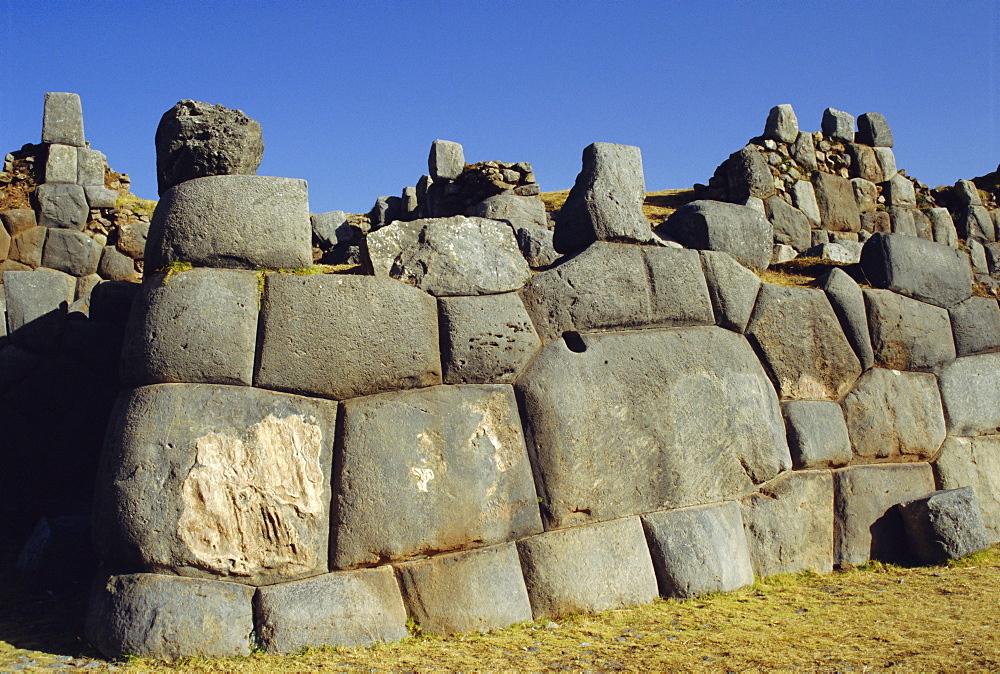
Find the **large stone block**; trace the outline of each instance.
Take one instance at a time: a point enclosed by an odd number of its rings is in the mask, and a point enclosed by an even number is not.
[[[851,182],[854,193],[855,200],[862,215],[866,213],[875,212],[878,205],[878,189],[875,183],[862,178],[853,178]],[[864,222],[862,220],[862,231],[865,231]]]
[[[798,180],[791,187],[790,192],[794,206],[802,212],[808,219],[811,227],[818,227],[821,222],[821,216],[815,192],[811,182],[804,180]]]
[[[85,196],[88,206],[92,209],[115,208],[117,203],[118,193],[103,186],[94,186],[88,185],[84,187]]]
[[[78,94],[65,92],[47,92],[44,97],[43,121],[41,143],[55,143],[79,147],[85,146],[82,105]]]
[[[89,148],[81,147],[76,149],[77,155],[77,175],[75,179],[76,183],[83,186],[104,186],[107,164],[105,155],[99,151]]]
[[[803,131],[799,131],[795,140],[790,149],[792,157],[806,172],[810,172],[816,169],[817,166],[814,139],[811,133]]]
[[[986,208],[980,205],[965,207],[956,213],[954,220],[958,236],[963,239],[973,240],[983,243],[997,240],[996,231],[992,218]]]
[[[797,118],[791,104],[783,104],[773,107],[770,111],[765,126],[763,137],[767,139],[771,139],[785,143],[792,143],[797,139],[799,131]]]
[[[626,518],[604,523],[543,533],[516,542],[534,619],[551,618],[572,613],[603,611],[652,602],[658,595],[657,581],[641,522],[638,518]]]
[[[859,285],[843,269],[835,268],[829,273],[823,287],[844,331],[845,335],[859,359],[863,370],[872,367],[874,363],[874,355],[869,332],[864,295]]]
[[[42,259],[42,266],[64,272],[77,277],[83,277],[97,272],[103,250],[102,245],[94,239],[82,232],[69,229],[54,228],[49,230],[46,237]]]
[[[554,235],[551,230],[538,227],[518,227],[515,232],[519,247],[530,267],[534,268],[545,267],[553,264],[559,259],[560,255],[555,249],[553,243]]]
[[[456,142],[438,139],[433,142],[429,153],[428,166],[431,178],[435,180],[443,179],[454,180],[463,172],[465,165],[463,146]]]
[[[812,181],[815,191],[823,229],[834,231],[857,232],[861,230],[860,211],[854,196],[853,187],[849,180],[837,175],[817,171],[812,174]]]
[[[486,632],[520,622],[532,619],[531,608],[514,543],[509,543],[489,548],[437,556],[427,559],[403,563],[396,566],[406,605],[410,614],[425,633],[441,635],[473,631]]]
[[[393,277],[437,296],[493,294],[520,289],[531,277],[530,269],[519,249],[511,225],[501,221],[462,216],[448,218],[424,219],[407,222],[399,221],[368,234],[367,249],[376,276]]]
[[[305,180],[247,175],[215,175],[180,183],[164,192],[151,220],[145,255],[146,269],[157,270],[172,262],[188,262],[196,266],[276,269],[309,267],[312,263],[311,229]]]
[[[48,183],[37,186],[36,194],[39,206],[38,225],[46,227],[82,230],[85,226],[89,212],[89,208],[84,188],[74,184]]]
[[[337,409],[335,402],[240,387],[206,384],[161,384],[123,391],[113,411],[98,475],[95,503],[95,547],[111,567],[264,585],[315,575],[327,570],[329,530],[330,480]]]
[[[705,200],[698,200],[680,207],[657,231],[676,240],[690,248],[726,252],[743,265],[757,271],[765,269],[770,262],[772,252],[773,228],[764,215],[752,207],[724,202]]]
[[[77,147],[58,144],[53,144],[49,146],[45,164],[45,183],[60,183],[77,184]]]
[[[450,384],[491,384],[512,383],[541,343],[521,300],[515,292],[486,296],[441,298],[439,302],[444,382]]]
[[[24,231],[37,226],[35,211],[30,209],[12,209],[0,212],[0,219],[7,230],[12,237]]]
[[[972,275],[966,256],[948,245],[896,234],[876,233],[866,242],[862,251],[861,264],[867,278],[873,286],[890,290],[924,302],[947,308],[969,297],[972,293]]]
[[[845,468],[834,473],[834,563],[841,568],[864,564],[871,560],[895,562],[906,561],[909,557],[909,549],[902,520],[895,506],[900,503],[927,495],[935,490],[932,470],[927,463],[899,465],[870,465]]]
[[[99,261],[97,272],[101,277],[108,280],[137,282],[141,280],[141,276],[136,271],[133,259],[122,253],[114,246],[104,246]]]
[[[796,251],[801,252],[810,247],[811,241],[809,220],[806,215],[796,208],[790,205],[782,197],[774,196],[765,201],[766,212],[773,228],[775,242],[792,246]]]
[[[767,162],[757,147],[753,145],[748,145],[731,155],[722,166],[727,183],[729,199],[735,202],[743,202],[749,197],[767,199],[776,193],[774,181]]]
[[[258,276],[250,271],[200,268],[169,276],[161,273],[148,274],[133,307],[122,348],[121,371],[123,384],[130,386],[174,382],[248,385],[252,383],[258,320]]]
[[[821,125],[823,135],[833,140],[847,143],[854,141],[855,133],[855,121],[854,116],[846,112],[840,111],[831,107],[824,110]]]
[[[1000,434],[1000,353],[990,353],[959,358],[942,370],[939,376],[941,393],[949,435],[966,436]]]
[[[860,115],[857,120],[858,127],[858,131],[855,137],[857,142],[872,146],[893,148],[894,142],[893,137],[889,126],[883,115],[871,112]]]
[[[538,227],[544,229],[548,227],[545,205],[538,196],[528,197],[506,192],[501,194],[492,196],[473,206],[467,211],[466,215],[485,218],[508,221],[516,230],[526,227]]]
[[[883,180],[889,180],[898,173],[895,157],[892,149],[888,147],[873,147],[874,151],[883,176]]]
[[[699,251],[718,326],[743,333],[752,313],[761,284],[760,278],[748,269],[737,262],[727,253],[719,251]]]
[[[754,579],[740,508],[735,501],[646,514],[641,517],[646,534],[661,595],[667,597],[690,597],[711,592],[727,592],[752,584]]]
[[[256,633],[267,653],[280,654],[296,653],[311,647],[351,647],[368,646],[381,641],[397,641],[407,637],[406,612],[393,569],[387,565],[379,568],[331,573],[311,578],[258,588],[254,601]]]
[[[500,543],[542,531],[539,509],[512,388],[504,385],[462,385],[361,397],[344,402],[337,469],[333,554],[332,567],[349,568],[401,560],[424,554]]]
[[[813,401],[799,400],[782,403],[782,409],[786,425],[788,442],[794,467],[800,469],[835,467],[847,465],[852,457],[851,444],[843,412],[839,404],[832,401]]]
[[[969,486],[956,489],[936,491],[927,496],[898,505],[908,537],[911,550],[918,559],[927,564],[939,564],[951,559],[956,559],[989,547],[990,543],[975,493]]]
[[[747,328],[747,337],[757,345],[782,399],[824,399],[839,400],[850,388],[862,371],[861,365],[845,335],[825,293],[819,290],[763,284],[754,311]]]
[[[990,543],[1000,541],[1000,436],[993,435],[977,437],[948,437],[945,441],[940,455],[933,467],[938,486],[942,489],[955,489],[963,487],[970,487],[975,491]]]
[[[712,502],[738,496],[792,466],[774,390],[744,337],[714,326],[670,330],[584,336],[575,340],[551,342],[540,350],[518,380],[539,494],[549,529],[605,520],[666,508]]]
[[[956,354],[949,316],[946,309],[905,297],[888,290],[875,290],[865,289],[863,293],[867,307],[869,328],[876,365],[896,370],[935,372],[953,360]]]
[[[704,274],[697,253],[680,249],[645,247],[605,242],[597,242],[578,255],[554,268],[534,275],[520,294],[542,340],[549,341],[566,332],[576,332],[708,324],[715,322]]]
[[[945,437],[945,422],[936,379],[932,374],[904,372],[873,367],[862,376],[854,389],[845,398],[842,403],[854,453],[865,460],[895,458],[905,460],[929,460],[935,457]]]
[[[106,658],[120,658],[130,655],[168,660],[197,656],[219,657],[250,656],[251,633],[254,629],[252,607],[253,588],[238,584],[174,577],[156,574],[112,575],[94,589],[87,615],[87,637]]]
[[[161,117],[155,136],[159,195],[163,196],[168,189],[184,181],[207,176],[232,175],[254,175],[261,161],[264,148],[260,124],[246,115],[242,111],[190,100],[181,100]]]
[[[916,194],[914,184],[902,174],[898,173],[883,183],[883,194],[887,206],[893,207],[912,208],[916,207]]]
[[[982,353],[1000,351],[1000,306],[995,298],[984,297],[971,297],[952,306],[949,310],[956,351],[958,357]]]
[[[876,154],[871,146],[859,143],[846,143],[847,152],[851,158],[850,175],[854,178],[863,179],[872,183],[881,183],[884,179]]]
[[[753,571],[757,576],[764,577],[781,573],[792,573],[805,570],[827,573],[833,569],[833,540],[834,504],[833,478],[831,471],[796,471],[785,474],[762,486],[758,492],[742,498],[740,504]]]
[[[12,237],[7,263],[18,262],[32,269],[41,266],[44,244],[49,228],[39,226],[20,232]]]
[[[417,289],[391,279],[346,275],[297,275],[269,274],[266,279],[263,298],[258,361],[254,381],[255,386],[338,399],[441,383],[437,306],[433,297]]]
[[[67,309],[74,298],[75,278],[61,272],[50,270],[30,271],[4,271],[4,284],[7,326],[11,343],[30,349],[46,348],[56,344],[65,324]]]
[[[651,240],[651,226],[643,214],[642,205],[646,195],[640,148],[634,146],[605,143],[593,143],[583,150],[583,166],[565,203],[558,214],[554,231],[554,246],[558,252],[571,252],[582,249],[594,241],[645,242]]]

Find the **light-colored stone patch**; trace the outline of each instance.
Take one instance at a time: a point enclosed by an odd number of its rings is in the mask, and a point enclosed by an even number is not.
[[[196,461],[181,485],[181,495],[184,508],[178,522],[178,534],[194,555],[211,570],[230,575],[248,576],[273,570],[290,576],[315,567],[317,551],[304,546],[297,532],[295,520],[315,519],[323,515],[323,475],[319,460],[322,444],[322,430],[318,425],[307,422],[301,414],[279,419],[269,414],[264,420],[250,428],[244,439],[218,433],[209,433],[196,440]]]

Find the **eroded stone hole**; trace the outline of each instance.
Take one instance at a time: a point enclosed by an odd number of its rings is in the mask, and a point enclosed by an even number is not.
[[[562,333],[562,337],[568,348],[575,353],[583,353],[588,349],[583,339],[579,333],[575,331],[567,331]]]

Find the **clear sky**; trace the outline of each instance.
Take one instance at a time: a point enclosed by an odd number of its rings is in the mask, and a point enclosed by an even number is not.
[[[1000,0],[963,1],[779,2],[501,1],[200,1],[2,0],[0,14],[5,56],[0,81],[0,147],[5,153],[40,138],[43,92],[72,91],[82,95],[87,139],[107,155],[112,168],[131,174],[137,195],[156,199],[154,133],[161,114],[186,97],[240,109],[262,123],[266,148],[259,174],[305,178],[309,181],[311,211],[366,212],[380,194],[398,194],[427,170],[427,151],[435,137],[461,142],[467,161],[531,161],[543,190],[568,189],[579,171],[582,148],[594,141],[634,144],[642,148],[647,190],[679,188],[706,181],[720,161],[761,132],[770,107],[791,102],[804,130],[817,130],[826,106],[853,113],[882,112],[893,128],[898,166],[933,187],[996,170],[1000,154]]]

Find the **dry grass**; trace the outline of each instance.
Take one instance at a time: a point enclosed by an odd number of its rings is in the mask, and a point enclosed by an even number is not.
[[[651,223],[658,224],[668,217],[681,206],[694,200],[694,189],[680,189],[678,190],[666,190],[647,193],[643,206],[643,211],[646,217]],[[551,213],[561,209],[569,194],[569,190],[541,193],[540,197],[544,203],[547,211]]]
[[[248,672],[343,670],[402,671],[586,669],[756,671],[799,667],[829,671],[892,669],[904,671],[996,670],[1000,665],[997,607],[1000,596],[1000,547],[950,565],[912,569],[876,564],[847,572],[824,575],[805,573],[772,577],[744,590],[685,601],[663,600],[636,608],[560,618],[557,627],[547,627],[548,621],[520,625],[489,634],[467,634],[447,638],[415,637],[402,642],[365,648],[323,648],[285,657],[255,654],[247,658],[221,659],[193,658],[173,664],[141,659],[130,660],[126,668],[145,671]],[[0,667],[16,662],[17,656],[50,657],[53,652],[92,656],[83,643],[61,633],[72,621],[43,623],[22,618],[27,609],[4,602],[0,638]],[[36,627],[52,627],[55,633],[31,637],[25,634]],[[26,642],[43,653],[19,650]]]
[[[835,262],[825,259],[813,257],[800,257],[790,261],[775,265],[758,274],[763,282],[775,285],[818,288],[822,288],[822,282],[828,272],[835,268],[840,268],[847,273],[864,288],[871,288],[859,265]]]

